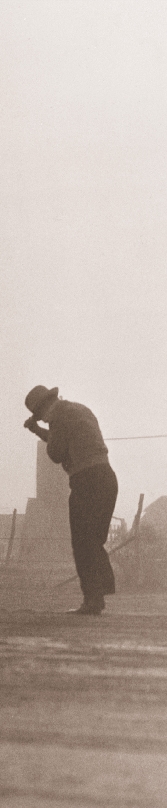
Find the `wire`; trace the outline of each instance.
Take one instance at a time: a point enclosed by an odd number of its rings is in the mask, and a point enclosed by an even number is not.
[[[120,437],[105,438],[106,441],[121,441],[136,440],[155,439],[163,438],[167,438],[167,434],[162,434],[158,435],[145,435],[139,436],[141,435],[136,436]]]

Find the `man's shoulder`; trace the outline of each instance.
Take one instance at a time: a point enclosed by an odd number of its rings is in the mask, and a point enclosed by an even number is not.
[[[56,423],[57,421],[66,417],[70,414],[71,410],[75,410],[74,409],[76,405],[71,402],[67,400],[58,399],[51,407],[49,413],[49,423],[50,425]]]
[[[83,404],[78,402],[66,401],[67,402],[63,402],[66,404],[65,411],[70,414],[80,418],[84,417],[86,418],[90,417],[95,418],[94,414],[93,413],[90,408]]]
[[[85,405],[80,403],[67,400],[58,399],[51,408],[50,411],[49,423],[53,425],[57,423],[55,422],[60,419],[64,420],[74,418],[79,420],[83,418],[88,419],[92,418],[95,419],[93,412]]]

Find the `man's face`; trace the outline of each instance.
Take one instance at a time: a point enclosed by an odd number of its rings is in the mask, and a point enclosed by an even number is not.
[[[48,403],[49,402],[45,402],[43,405],[42,403],[38,413],[37,421],[41,421],[41,419],[44,423],[48,423],[49,421],[49,415],[52,408],[56,402],[57,400],[57,398],[56,397],[53,403],[53,401]]]
[[[41,406],[39,417],[38,416],[38,421],[42,421],[41,420],[45,423],[49,422],[48,421],[48,405],[44,404],[46,405]]]

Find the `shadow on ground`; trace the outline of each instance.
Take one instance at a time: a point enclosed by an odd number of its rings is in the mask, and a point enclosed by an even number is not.
[[[0,671],[0,808],[36,808],[40,806],[62,808],[105,808],[167,808],[167,771],[166,762],[167,740],[167,646],[166,631],[167,599],[161,596],[144,598],[125,596],[108,599],[106,613],[101,617],[87,618],[65,615],[65,606],[75,605],[73,596],[70,604],[68,595],[54,612],[37,614],[29,610],[12,614],[4,611],[1,616]]]

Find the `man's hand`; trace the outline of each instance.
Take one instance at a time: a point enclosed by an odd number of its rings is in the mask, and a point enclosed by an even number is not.
[[[49,434],[49,430],[44,428],[40,427],[36,421],[34,416],[32,416],[26,420],[24,424],[24,427],[29,429],[29,431],[36,434],[36,436],[43,440],[43,441],[47,443],[48,441]]]
[[[37,428],[37,423],[33,415],[27,419],[24,424],[24,427],[30,429],[28,430],[35,434],[38,427]]]

